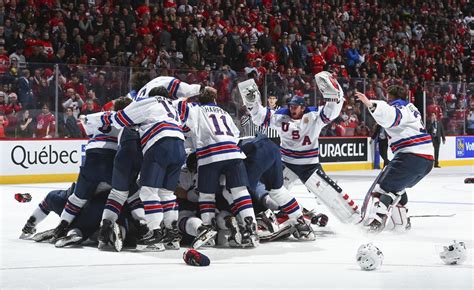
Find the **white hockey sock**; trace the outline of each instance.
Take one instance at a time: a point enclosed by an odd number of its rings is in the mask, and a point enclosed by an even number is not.
[[[208,225],[212,224],[212,220],[215,216],[215,194],[205,193],[199,193],[199,205],[200,213],[203,224]]]
[[[233,200],[232,209],[234,216],[239,216],[242,223],[244,220],[244,218],[249,216],[252,217],[254,222],[256,221],[255,215],[251,198],[248,191],[246,187],[237,187],[231,189],[232,196]]]
[[[198,233],[198,229],[202,224],[202,220],[196,217],[188,217],[186,221],[184,229],[186,234],[196,237]]]
[[[35,219],[34,225],[36,226],[37,225],[45,219],[48,215],[50,211],[51,210],[44,208],[45,200],[43,200],[39,205],[33,212],[31,215],[31,217],[32,215]]]
[[[138,221],[145,221],[145,215],[144,206],[142,201],[139,196],[140,190],[139,190],[127,198],[127,202],[133,218]]]
[[[266,194],[266,195],[262,197],[261,201],[264,207],[269,209],[273,211],[278,210],[280,207],[276,201],[271,198],[269,194]]]
[[[176,197],[172,191],[165,189],[159,189],[159,195],[160,199],[163,209],[163,213],[164,217],[163,218],[164,226],[167,228],[171,228],[171,226],[173,222],[177,222],[178,218],[178,205],[176,201]]]
[[[102,220],[107,219],[113,222],[115,222],[118,218],[118,216],[121,212],[123,205],[125,202],[128,196],[128,191],[121,191],[114,189],[112,189],[108,196],[108,198],[105,205],[102,217]]]
[[[291,197],[288,191],[283,187],[277,189],[273,189],[269,191],[269,195],[279,206],[282,211],[287,214],[290,220],[295,220],[302,215],[302,210],[299,205],[295,198]]]
[[[143,202],[144,206],[145,216],[148,226],[152,230],[159,229],[161,223],[163,219],[163,210],[158,193],[158,188],[154,188],[146,186],[142,186],[140,193],[140,198]]]
[[[61,214],[61,220],[65,220],[66,221],[70,224],[79,213],[86,203],[87,201],[86,199],[82,199],[78,198],[74,193],[70,196],[69,196],[68,200]]]

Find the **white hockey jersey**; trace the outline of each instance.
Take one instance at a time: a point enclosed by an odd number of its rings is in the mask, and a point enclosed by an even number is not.
[[[259,105],[252,108],[251,113],[252,120],[256,125],[260,125],[264,127],[269,126],[277,131],[280,137],[281,142],[280,149],[282,156],[282,160],[287,163],[299,165],[319,163],[319,143],[318,139],[322,128],[339,116],[343,105],[343,99],[339,103],[333,102],[329,102],[325,105],[320,107],[306,107],[303,116],[300,120],[293,120],[290,115],[290,110],[287,108],[283,108],[274,112],[269,109]]]
[[[192,202],[198,203],[199,193],[195,190],[197,189],[196,184],[197,186],[197,173],[194,173],[190,171],[187,167],[183,167],[181,170],[180,175],[178,181],[178,187],[180,187],[185,190],[186,190],[187,194],[186,193],[187,198],[186,199]]]
[[[133,102],[124,109],[117,112],[108,112],[102,115],[97,121],[97,127],[106,127],[111,125],[118,129],[126,126],[128,127],[138,125],[142,148],[144,153],[157,141],[165,137],[175,137],[184,140],[181,123],[178,117],[178,113],[169,99],[162,97],[153,97]]]
[[[214,104],[204,104],[198,105],[193,103],[189,103],[185,100],[178,101],[178,110],[180,118],[183,122],[190,130],[192,139],[196,152],[198,162],[198,166],[204,165],[215,162],[232,159],[245,159],[245,156],[237,145],[240,132],[234,123],[232,117],[224,110]]]
[[[434,152],[431,137],[427,132],[423,123],[420,112],[418,110],[413,104],[402,100],[397,100],[389,104],[384,101],[371,101],[376,104],[375,110],[371,113],[377,123],[384,127],[389,140],[389,144],[391,149],[394,154],[401,153],[411,153],[424,156],[426,158],[433,159]]]
[[[118,136],[120,131],[114,127],[109,133],[104,133],[98,130],[99,126],[96,120],[101,118],[102,115],[109,113],[110,112],[100,112],[98,113],[90,114],[86,116],[85,122],[83,126],[89,139],[86,146],[85,150],[93,149],[98,148],[106,149],[117,150],[118,146]]]
[[[200,91],[201,86],[194,84],[188,84],[183,82],[176,78],[168,76],[162,76],[155,78],[142,87],[135,96],[131,95],[132,99],[135,101],[141,100],[149,97],[149,93],[153,88],[161,86],[165,87],[168,90],[170,97],[176,99],[184,97],[192,97],[198,95]]]

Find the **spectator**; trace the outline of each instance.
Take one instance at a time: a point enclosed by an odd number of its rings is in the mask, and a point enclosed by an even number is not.
[[[22,71],[22,75],[20,78],[18,82],[18,91],[19,101],[23,104],[25,108],[30,109],[35,108],[36,106],[35,100],[32,88],[33,88],[33,84],[30,80],[30,72],[27,68]]]
[[[382,127],[378,124],[376,124],[375,127],[373,134],[372,133],[370,144],[374,141],[378,143],[379,151],[379,153],[382,158],[384,162],[384,166],[382,167],[386,167],[388,165],[389,161],[387,151],[388,153],[388,137],[383,127]]]
[[[2,91],[0,91],[0,114],[5,115],[7,110],[8,104],[6,100],[6,94]]]
[[[98,112],[100,111],[100,105],[99,107],[97,103],[95,103],[94,99],[90,98],[86,100],[86,101],[82,108],[81,113],[85,115],[86,115]]]
[[[474,110],[471,108],[467,117],[466,124],[466,133],[470,135],[474,135]]]
[[[66,107],[65,126],[64,130],[65,134],[65,138],[81,138],[82,134],[77,124],[77,119],[74,115],[74,109],[71,107],[67,108]]]
[[[430,123],[428,127],[428,133],[431,135],[434,148],[435,158],[435,160],[434,167],[439,168],[439,150],[441,141],[441,139],[444,145],[446,140],[445,137],[444,128],[442,124],[442,122],[439,122],[435,113],[431,113]]]
[[[80,95],[78,93],[77,94],[73,88],[68,88],[66,91],[66,99],[62,104],[63,109],[66,110],[70,107],[73,111],[75,119],[76,118],[78,117],[81,111],[81,109],[84,104]]]
[[[55,134],[55,128],[56,124],[55,120],[55,116],[50,112],[49,105],[45,103],[42,107],[42,113],[37,116],[36,119],[36,130],[33,136],[33,137],[38,138],[52,138]]]
[[[25,138],[29,138],[33,137],[34,131],[33,123],[32,120],[33,120],[30,114],[29,110],[25,110],[21,115],[17,131],[17,137]]]
[[[6,137],[5,133],[6,129],[8,126],[8,121],[5,115],[1,113],[0,114],[0,138],[4,138]]]

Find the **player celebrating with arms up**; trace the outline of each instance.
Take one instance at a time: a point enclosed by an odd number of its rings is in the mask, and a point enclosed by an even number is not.
[[[280,150],[285,168],[284,172],[285,186],[290,189],[293,182],[300,179],[311,192],[326,205],[339,220],[345,223],[354,223],[358,218],[357,207],[347,194],[343,193],[341,188],[325,174],[319,162],[319,144],[318,139],[322,128],[340,115],[344,100],[342,88],[330,73],[325,71],[315,75],[315,79],[322,94],[326,101],[326,105],[319,107],[313,107],[307,106],[303,97],[295,96],[291,98],[288,104],[289,108],[280,109],[275,112],[263,107],[259,102],[259,94],[256,85],[240,83],[239,88],[245,104],[251,113],[252,121],[256,124],[263,126],[269,126],[277,130],[281,140]]]
[[[363,94],[357,91],[356,95],[363,104],[367,107],[377,123],[384,127],[389,137],[389,144],[394,156],[380,177],[371,195],[373,199],[373,207],[368,216],[368,224],[371,230],[377,232],[382,231],[389,222],[393,222],[393,226],[406,225],[407,221],[407,210],[405,206],[408,200],[405,189],[415,185],[433,169],[433,149],[431,137],[427,132],[422,121],[421,114],[415,106],[405,100],[407,95],[406,91],[403,87],[395,85],[388,88],[388,103],[384,101],[371,101]],[[391,210],[396,206],[397,210]]]

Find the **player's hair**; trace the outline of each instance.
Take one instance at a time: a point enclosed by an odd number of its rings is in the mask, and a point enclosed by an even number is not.
[[[129,105],[132,101],[132,99],[125,97],[119,97],[114,101],[113,110],[116,111],[122,110]]]
[[[388,86],[387,92],[389,96],[389,98],[396,99],[406,100],[407,94],[406,90],[404,87],[397,85],[393,85],[389,87]]]
[[[205,88],[198,98],[198,101],[203,104],[209,103],[213,103],[216,101],[217,97],[216,93],[212,90],[207,88]]]
[[[164,97],[169,98],[169,93],[167,89],[163,86],[158,86],[160,87],[154,87],[154,88],[150,90],[149,95],[151,97],[156,96],[160,96]]]
[[[144,86],[151,80],[151,78],[148,72],[137,72],[133,74],[131,78],[131,89],[137,91],[138,91]]]

